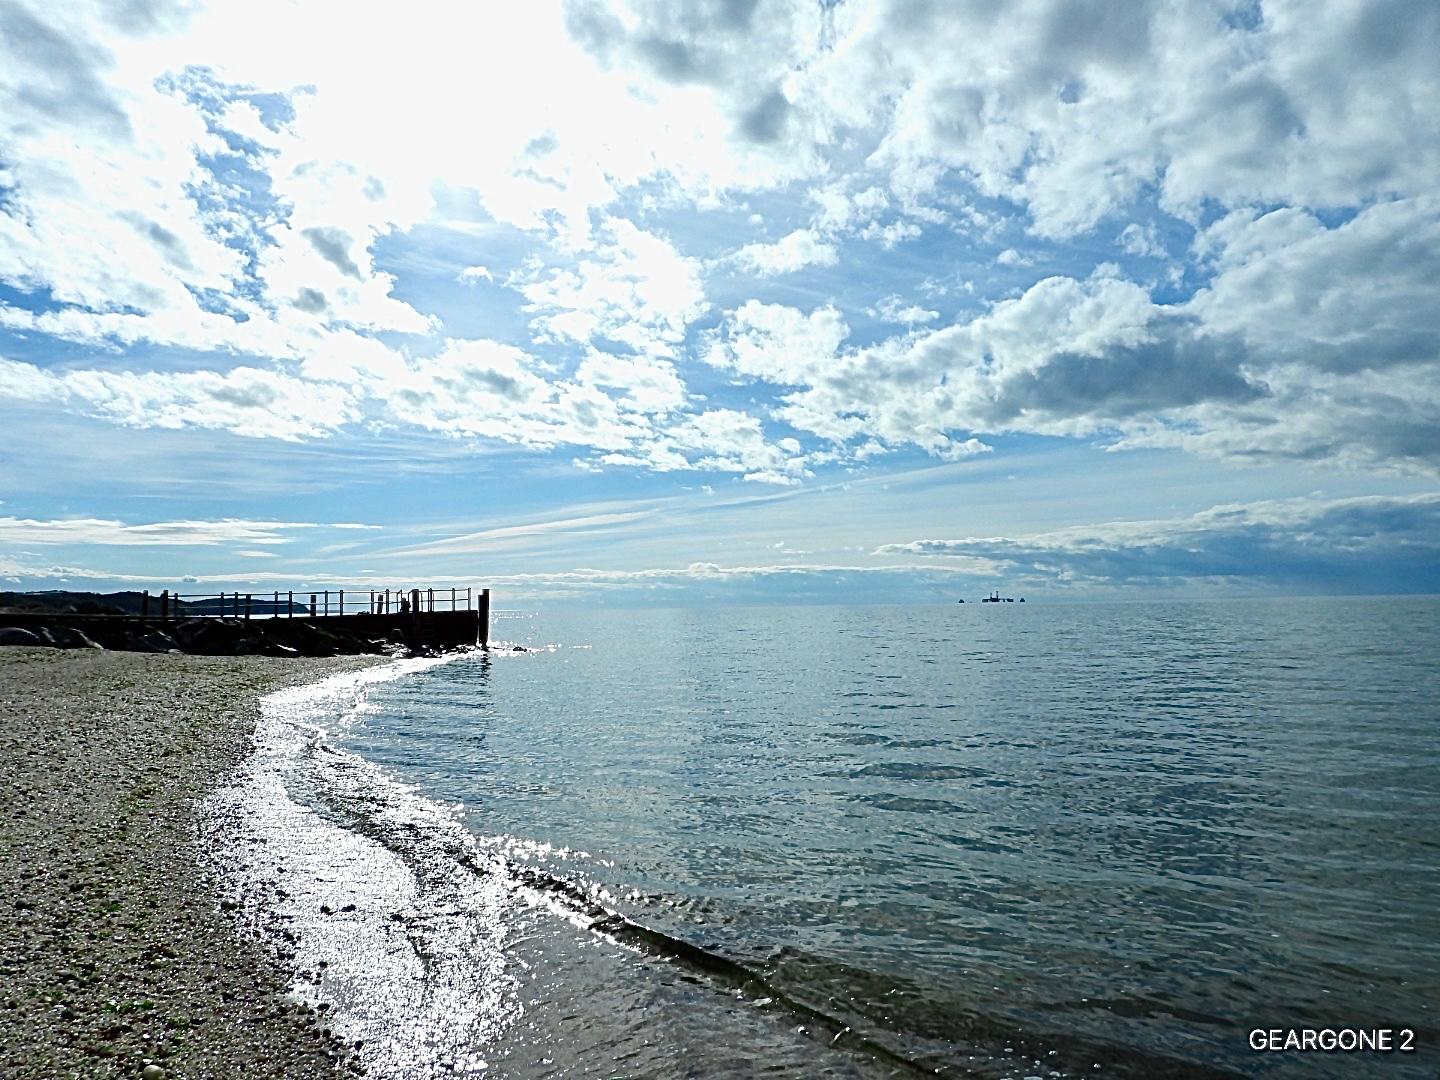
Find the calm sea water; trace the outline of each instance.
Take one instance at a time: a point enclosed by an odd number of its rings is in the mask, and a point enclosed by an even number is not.
[[[1218,603],[1015,604],[873,609],[805,608],[510,614],[496,619],[493,636],[527,650],[468,657],[377,686],[338,742],[457,817],[521,901],[489,908],[509,987],[509,1011],[484,1031],[489,1076],[841,1076],[1436,1076],[1440,1019],[1440,601],[1356,599]],[[1252,1028],[1412,1028],[1417,1052],[1380,1055],[1255,1053],[1246,1043]]]

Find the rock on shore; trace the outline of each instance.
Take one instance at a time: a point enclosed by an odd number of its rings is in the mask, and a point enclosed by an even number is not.
[[[194,617],[171,620],[107,619],[70,616],[63,614],[10,616],[15,625],[6,625],[6,614],[0,612],[0,646],[20,645],[71,649],[103,649],[157,653],[174,652],[215,656],[244,656],[248,655],[324,657],[342,655],[409,655],[412,651],[403,642],[334,626],[320,627],[304,620]]]
[[[195,806],[246,755],[263,692],[373,661],[346,659],[319,661],[12,648],[0,651],[0,790],[7,792],[0,814],[0,1036],[6,1077],[299,1078],[338,1077],[352,1068],[347,1049],[325,1032],[322,1018],[287,997],[288,977],[224,915],[196,859]]]

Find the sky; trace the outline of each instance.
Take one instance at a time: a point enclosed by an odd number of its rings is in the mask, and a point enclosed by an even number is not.
[[[499,603],[945,602],[998,589],[1032,599],[1440,592],[1440,6],[1425,0],[1180,0],[1132,5],[1093,0],[536,0],[522,4],[0,0],[0,588],[262,590],[324,586],[492,585]]]

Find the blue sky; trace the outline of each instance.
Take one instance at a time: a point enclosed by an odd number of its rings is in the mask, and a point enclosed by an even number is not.
[[[1004,589],[1045,597],[1440,591],[1440,192],[1440,8],[1424,3],[997,3],[570,0],[464,11],[440,2],[382,6],[171,3],[41,5],[2,0],[0,36],[0,576],[16,588],[247,588],[488,583],[515,602],[928,601]]]

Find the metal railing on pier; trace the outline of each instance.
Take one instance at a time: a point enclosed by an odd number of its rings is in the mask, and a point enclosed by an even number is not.
[[[476,610],[488,613],[489,589],[450,586],[417,588],[293,590],[258,592],[181,593],[164,590],[154,596],[147,590],[142,593],[140,615],[147,617],[170,618],[215,617],[248,619],[263,618],[329,617],[350,614],[396,615],[400,614]]]

